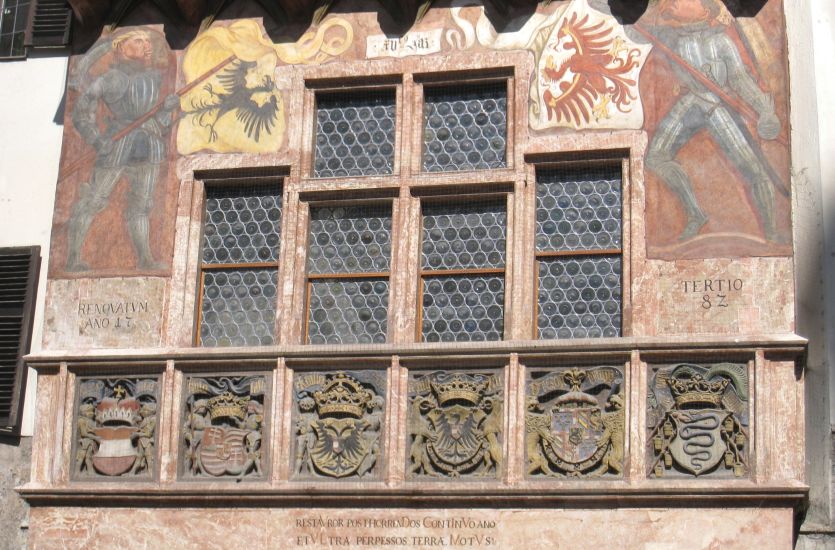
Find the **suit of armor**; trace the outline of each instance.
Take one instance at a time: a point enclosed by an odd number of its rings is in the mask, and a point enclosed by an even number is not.
[[[81,136],[96,149],[97,155],[89,183],[82,186],[79,198],[73,208],[69,223],[67,270],[81,272],[90,268],[80,260],[81,249],[93,218],[106,207],[114,188],[123,176],[127,178],[130,186],[125,213],[129,233],[136,251],[140,268],[159,268],[152,257],[149,241],[149,215],[160,164],[165,161],[167,136],[171,123],[171,113],[178,103],[176,95],[153,117],[114,141],[114,136],[153,108],[160,99],[162,75],[160,70],[141,60],[127,58],[119,62],[93,81],[80,97],[72,114],[73,124]],[[97,117],[98,106],[103,102],[109,111],[105,129],[100,132]]]
[[[659,124],[650,145],[646,160],[648,168],[654,171],[679,198],[686,212],[687,222],[679,240],[685,240],[695,236],[708,219],[698,204],[689,177],[676,159],[678,153],[699,130],[706,129],[750,185],[752,198],[761,218],[767,240],[776,240],[773,189],[778,184],[754,137],[737,113],[682,67],[674,66],[679,80],[687,91],[681,96]],[[655,34],[687,63],[722,89],[735,94],[759,114],[757,132],[762,139],[775,139],[780,131],[780,123],[775,114],[772,97],[761,90],[743,62],[735,45],[725,32],[726,28],[721,25],[711,26],[707,21],[680,26],[655,28]],[[717,181],[723,177],[717,173]]]

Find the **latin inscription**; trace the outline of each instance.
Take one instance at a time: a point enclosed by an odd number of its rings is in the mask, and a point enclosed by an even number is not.
[[[78,301],[78,313],[79,327],[82,333],[104,330],[133,330],[137,316],[149,313],[149,301],[121,301],[117,302],[103,301],[92,302]]]
[[[350,517],[332,517],[316,515],[296,519],[295,527],[303,531],[294,536],[293,541],[297,547],[364,547],[368,548],[391,547],[419,548],[438,547],[452,547],[471,548],[494,547],[498,544],[497,521],[463,516],[458,517],[402,516],[398,518]]]
[[[399,58],[414,55],[425,55],[439,52],[441,48],[441,29],[430,31],[409,33],[399,38],[391,38],[384,35],[369,36],[367,42],[367,55],[368,59],[375,58],[390,57]]]
[[[738,294],[742,291],[745,285],[743,279],[737,278],[717,279],[685,280],[680,282],[680,288],[682,293],[686,295],[697,295],[700,299],[699,306],[703,309],[708,310],[714,308],[727,308]]]

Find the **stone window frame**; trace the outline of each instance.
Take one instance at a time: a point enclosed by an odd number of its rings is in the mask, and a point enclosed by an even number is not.
[[[326,200],[317,200],[315,196],[308,200],[304,200],[298,205],[303,212],[304,228],[298,234],[300,241],[299,246],[303,242],[305,253],[301,270],[304,274],[304,319],[302,329],[302,344],[310,345],[309,325],[311,312],[310,307],[312,292],[312,285],[314,281],[360,281],[366,279],[385,279],[389,284],[389,305],[387,309],[387,318],[391,311],[392,305],[392,296],[391,281],[394,270],[393,260],[397,243],[393,240],[394,233],[396,205],[394,198],[381,196],[379,198],[353,199],[339,195],[336,199]],[[392,224],[391,239],[392,251],[389,260],[389,271],[370,271],[314,274],[309,272],[308,260],[309,242],[310,210],[319,207],[327,207],[348,206],[352,207],[365,205],[374,206],[389,206],[392,217]],[[346,344],[322,344],[326,345],[348,345]],[[389,343],[389,335],[387,330],[386,338]],[[358,176],[362,177],[379,177],[377,176]]]
[[[195,180],[200,181],[199,199],[195,201],[200,208],[198,217],[200,232],[197,242],[197,252],[195,310],[193,332],[193,346],[204,347],[201,342],[201,334],[203,307],[205,272],[228,269],[237,269],[248,270],[268,268],[276,269],[277,286],[281,276],[281,251],[283,243],[281,237],[284,233],[284,210],[286,203],[286,174],[280,170],[267,174],[261,174],[262,170],[254,169],[241,169],[195,172]],[[279,232],[279,253],[275,262],[255,262],[212,264],[205,264],[202,255],[206,212],[207,188],[214,187],[224,187],[228,188],[248,185],[275,185],[281,204],[282,217]],[[277,314],[273,329],[274,338],[278,334],[276,328],[278,320]],[[275,313],[278,314],[278,302]]]
[[[538,249],[535,242],[536,228],[536,201],[534,201],[532,221],[534,238],[532,245],[534,258],[533,277],[532,340],[547,340],[539,336],[538,324],[537,320],[540,309],[538,298],[538,270],[541,259],[550,259],[588,256],[598,258],[617,255],[621,260],[621,316],[620,337],[631,335],[631,322],[626,314],[629,283],[628,275],[631,238],[628,223],[631,186],[629,180],[629,156],[627,151],[613,151],[609,153],[602,152],[598,155],[582,153],[576,154],[577,160],[570,159],[570,154],[562,154],[552,159],[538,159],[530,164],[532,187],[535,196],[538,182],[537,175],[539,170],[557,171],[561,169],[572,170],[583,169],[614,168],[620,165],[621,191],[621,244],[619,248],[603,249],[582,249],[559,251],[543,251]],[[576,338],[568,338],[564,340],[573,340]]]
[[[499,341],[507,339],[508,329],[508,323],[504,322],[507,314],[506,305],[511,296],[512,287],[507,282],[512,263],[511,262],[512,249],[509,245],[512,241],[512,217],[510,213],[513,208],[513,192],[500,187],[496,188],[491,185],[477,195],[471,190],[467,190],[457,193],[455,189],[443,189],[450,194],[418,195],[420,203],[419,208],[418,251],[416,260],[418,264],[418,279],[415,309],[416,318],[415,325],[415,343],[427,343],[423,338],[422,324],[423,316],[423,289],[425,280],[432,277],[501,276],[504,282],[504,302],[502,308],[502,315],[504,327],[502,337]],[[492,201],[501,202],[504,196],[506,218],[505,233],[506,246],[504,268],[425,269],[421,266],[423,253],[421,246],[422,242],[423,222],[423,205],[427,203],[444,204],[462,203],[469,198],[476,198],[480,201]]]

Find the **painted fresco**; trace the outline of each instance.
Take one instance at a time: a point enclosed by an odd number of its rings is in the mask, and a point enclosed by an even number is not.
[[[65,139],[53,234],[51,277],[167,274],[171,260],[177,187],[172,162],[181,156],[205,153],[273,154],[299,147],[288,140],[288,104],[295,93],[283,68],[364,59],[400,58],[407,73],[411,56],[437,56],[449,59],[475,52],[529,51],[534,74],[517,76],[527,83],[528,96],[520,99],[532,140],[581,132],[645,131],[648,147],[632,153],[643,157],[646,192],[646,248],[648,258],[669,259],[791,255],[786,79],[783,33],[765,29],[784,29],[781,0],[768,1],[755,17],[735,19],[720,0],[657,0],[626,15],[611,13],[615,4],[604,0],[572,0],[541,5],[532,13],[518,13],[498,31],[486,7],[470,0],[453,0],[448,7],[435,7],[405,35],[384,34],[376,11],[332,14],[293,41],[275,43],[257,19],[221,21],[196,36],[181,54],[179,68],[159,27],[126,27],[100,39],[83,55],[72,57],[68,82]]]
[[[215,26],[197,37],[186,50],[183,60],[182,69],[187,85],[181,93],[182,120],[177,133],[177,148],[182,155],[204,150],[224,153],[233,152],[266,153],[276,151],[285,141],[286,114],[283,94],[274,86],[277,65],[318,64],[344,53],[353,40],[353,28],[342,18],[330,18],[314,32],[306,33],[296,43],[275,44],[265,37],[261,25],[253,20],[238,20],[226,26]]]
[[[783,33],[773,31],[785,28],[780,2],[770,1],[755,18],[734,19],[721,2],[714,0],[668,0],[652,4],[635,28],[657,46],[648,61],[642,89],[647,115],[644,127],[650,140],[645,159],[647,182],[647,256],[667,259],[746,256],[791,255],[788,125]]]
[[[154,28],[126,28],[100,40],[83,56],[72,59],[69,69],[64,147],[55,209],[50,270],[52,276],[79,276],[117,274],[127,270],[135,273],[162,274],[169,269],[173,238],[173,216],[177,188],[169,183],[168,174],[170,132],[179,101],[172,88],[176,65],[162,33]]]

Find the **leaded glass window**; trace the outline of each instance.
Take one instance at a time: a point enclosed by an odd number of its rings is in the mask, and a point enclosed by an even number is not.
[[[537,168],[536,218],[537,300],[537,336],[541,339],[558,339],[616,337],[621,335],[622,243],[622,171],[620,163],[581,168]]]
[[[280,228],[282,213],[281,187],[273,183],[262,184],[207,186],[202,244],[200,321],[199,341],[202,346],[231,346],[270,345],[274,343],[278,260],[280,245]]]
[[[497,199],[471,199],[459,202],[427,203],[422,205],[421,318],[419,325],[423,342],[437,342],[502,340],[504,331],[504,311],[507,217],[506,200],[504,196]]]
[[[424,122],[423,171],[430,172],[505,168],[507,163],[507,82],[426,89],[424,97]]]
[[[395,122],[396,100],[394,90],[377,90],[360,93],[317,95],[317,112],[314,172],[315,177],[365,176],[389,174],[393,172],[395,153]]]
[[[313,344],[386,343],[391,252],[392,216],[391,204],[352,204],[344,205],[311,207],[308,240],[307,271],[308,275],[307,340]]]

